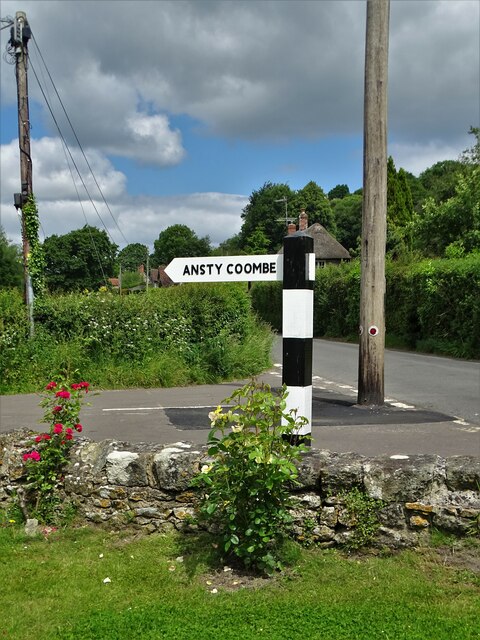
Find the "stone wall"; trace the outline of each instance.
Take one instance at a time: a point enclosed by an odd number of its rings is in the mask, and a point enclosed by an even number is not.
[[[294,490],[296,505],[293,511],[293,532],[299,539],[327,546],[344,543],[354,534],[357,520],[347,509],[342,495],[356,488],[381,502],[379,513],[380,526],[377,533],[376,544],[397,547],[416,545],[433,527],[456,535],[477,534],[480,520],[480,458],[460,456],[447,458],[431,455],[418,455],[401,458],[381,457],[369,458],[353,453],[340,454],[315,449],[304,454],[299,465],[300,486]],[[96,442],[81,438],[71,450],[71,461],[66,471],[62,498],[75,504],[79,516],[87,522],[104,523],[116,527],[127,524],[152,532],[173,529],[188,531],[195,530],[195,491],[190,488],[191,479],[208,459],[206,448],[183,442],[162,446],[149,443],[133,444],[111,440]],[[14,502],[17,488],[25,482],[22,454],[31,445],[31,434],[24,430],[0,435],[0,509],[6,509]]]

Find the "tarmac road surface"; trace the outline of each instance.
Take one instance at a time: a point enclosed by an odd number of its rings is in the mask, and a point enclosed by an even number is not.
[[[462,455],[480,456],[480,424],[470,423],[451,415],[402,403],[391,402],[375,408],[357,406],[355,396],[350,386],[317,378],[313,382],[312,447],[339,452],[353,451],[365,455],[411,455],[421,453],[436,454],[441,456]],[[241,385],[242,381],[222,384],[166,389],[137,389],[106,391],[88,397],[92,405],[82,408],[81,421],[84,426],[83,435],[94,440],[112,439],[130,442],[152,442],[168,444],[180,441],[189,441],[198,444],[206,443],[209,427],[208,413]],[[39,432],[44,428],[39,422],[43,414],[38,404],[40,398],[34,394],[17,396],[1,396],[0,401],[0,433],[19,427],[29,427]],[[274,388],[281,387],[281,367],[277,366],[260,377]]]

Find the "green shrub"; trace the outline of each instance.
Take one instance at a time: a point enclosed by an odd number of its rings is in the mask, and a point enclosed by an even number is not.
[[[387,343],[419,350],[465,358],[480,358],[480,253],[472,253],[462,258],[422,260],[408,263],[386,261],[386,291],[385,304]],[[360,309],[360,261],[317,270],[314,293],[314,336],[354,340],[358,332]],[[281,283],[258,283],[252,290],[253,307],[261,318],[275,328],[281,329]]]
[[[272,393],[269,385],[252,382],[233,393],[224,403],[233,404],[225,412],[220,405],[210,416],[213,425],[208,438],[211,464],[204,466],[194,483],[204,488],[201,512],[205,518],[212,519],[219,530],[224,551],[240,559],[244,565],[269,573],[280,567],[279,556],[280,544],[286,532],[286,526],[291,520],[288,509],[291,504],[290,488],[297,476],[296,462],[304,446],[294,446],[284,437],[293,433],[306,422],[305,418],[298,417],[292,412],[286,413],[286,388],[282,389],[278,395]]]
[[[268,366],[272,337],[266,326],[260,323],[252,311],[247,288],[241,284],[200,284],[152,290],[147,294],[121,296],[106,292],[46,296],[34,302],[35,335],[33,340],[28,340],[28,324],[20,296],[12,294],[11,302],[4,291],[0,297],[0,345],[5,347],[0,356],[4,376],[1,388],[2,393],[36,390],[43,379],[57,373],[68,373],[77,370],[97,386],[169,386],[199,382],[212,382],[224,379],[254,375]]]

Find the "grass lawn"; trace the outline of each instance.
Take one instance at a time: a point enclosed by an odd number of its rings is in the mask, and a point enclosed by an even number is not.
[[[347,557],[333,550],[301,550],[293,546],[290,553],[295,562],[284,574],[271,579],[255,578],[214,564],[214,552],[208,538],[174,535],[138,537],[131,531],[113,532],[89,528],[72,528],[36,538],[26,538],[21,528],[7,524],[0,527],[0,638],[15,640],[95,640],[132,639],[211,640],[314,640],[435,639],[456,640],[480,638],[480,579],[472,569],[447,567],[436,550],[410,551],[392,555]]]

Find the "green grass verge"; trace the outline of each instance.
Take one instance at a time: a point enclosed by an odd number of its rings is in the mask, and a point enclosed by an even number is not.
[[[12,525],[0,527],[0,637],[22,640],[147,639],[256,640],[263,637],[272,640],[318,639],[327,640],[371,640],[377,638],[403,639],[472,640],[479,637],[478,614],[480,603],[480,586],[474,574],[445,567],[433,553],[404,552],[386,557],[347,558],[334,551],[304,550],[298,551],[295,568],[272,580],[258,580],[249,588],[226,590],[222,567],[217,575],[212,570],[212,557],[204,538],[197,542],[193,536],[155,535],[135,539],[131,532],[113,533],[85,528],[52,533],[47,538],[30,539]],[[181,563],[175,560],[180,554],[185,560]],[[212,593],[218,581],[218,593]]]

